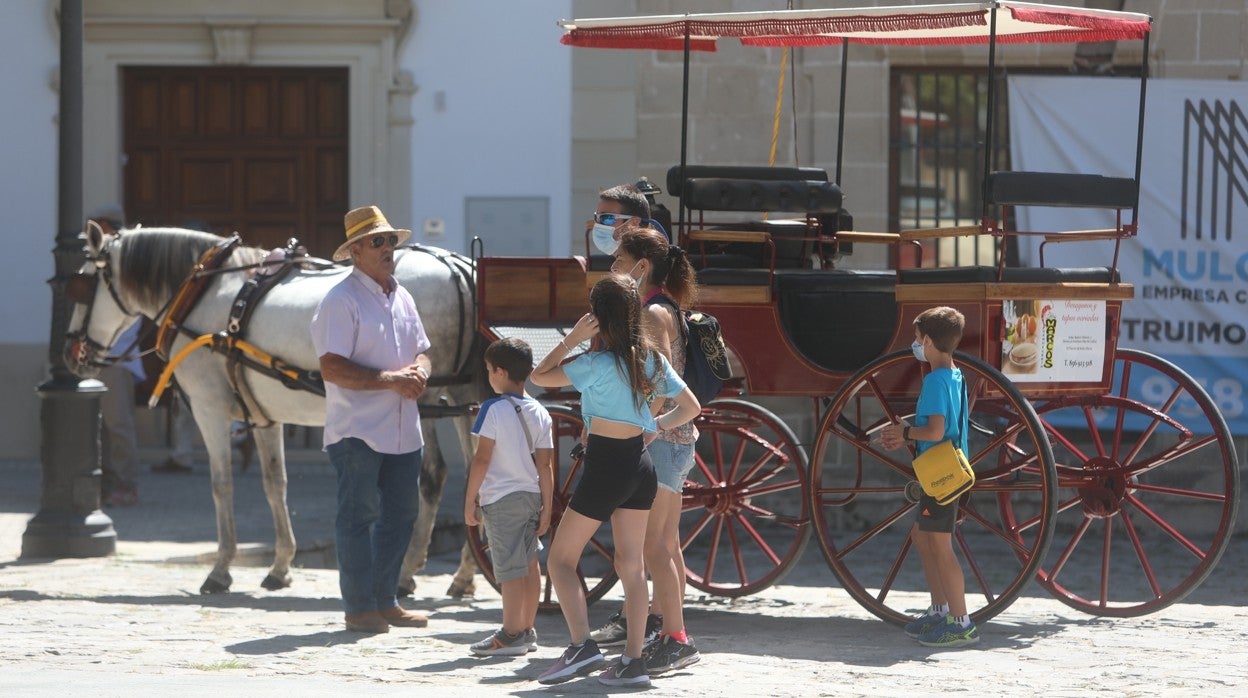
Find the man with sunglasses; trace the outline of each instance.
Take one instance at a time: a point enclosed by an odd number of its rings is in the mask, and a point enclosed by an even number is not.
[[[395,280],[395,248],[410,238],[412,231],[393,228],[378,207],[368,206],[348,211],[344,220],[346,239],[333,254],[334,261],[352,260],[355,269],[324,297],[311,321],[311,332],[326,390],[325,449],[337,473],[336,551],[347,630],[383,634],[392,626],[425,627],[427,617],[401,608],[395,595],[402,562],[419,509],[419,481],[423,444],[417,400],[426,390],[432,366],[427,355],[430,344],[411,294]]]
[[[602,254],[613,255],[616,249],[620,235],[628,229],[651,226],[655,223],[651,218],[651,207],[644,193],[631,183],[611,187],[600,192],[599,201],[591,221],[586,222],[594,245]]]

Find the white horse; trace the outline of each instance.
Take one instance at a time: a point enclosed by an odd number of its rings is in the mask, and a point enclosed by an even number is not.
[[[68,294],[75,302],[66,349],[66,364],[79,376],[92,377],[111,355],[127,349],[113,346],[122,331],[141,315],[159,322],[204,252],[226,240],[216,235],[175,228],[140,228],[106,236],[93,222],[88,225],[86,247],[88,260],[69,285]],[[472,265],[462,256],[434,248],[418,247],[396,251],[396,277],[414,296],[429,338],[433,377],[420,405],[454,418],[464,453],[470,454],[468,405],[479,402],[489,393],[479,370],[480,359],[474,324]],[[225,592],[233,582],[228,569],[236,553],[230,433],[230,422],[246,416],[229,379],[226,357],[205,347],[190,351],[174,369],[174,377],[189,399],[209,457],[218,532],[218,553],[215,565],[200,589],[201,593]],[[276,533],[274,563],[261,586],[271,590],[290,586],[290,565],[297,550],[287,507],[282,423],[323,427],[326,413],[323,396],[287,386],[281,380],[247,369],[245,379],[256,402],[246,409],[253,423],[265,494],[272,511]],[[257,303],[242,338],[293,368],[315,370],[320,365],[312,345],[309,324],[315,308],[330,288],[350,273],[346,266],[319,270],[293,269]],[[225,331],[237,291],[267,255],[265,250],[238,246],[209,279],[196,306],[184,320],[169,355],[173,358],[197,336]],[[425,445],[421,482],[422,505],[399,583],[400,594],[415,589],[413,574],[423,568],[446,472],[432,418],[422,418]],[[471,594],[475,563],[466,544],[449,595]]]

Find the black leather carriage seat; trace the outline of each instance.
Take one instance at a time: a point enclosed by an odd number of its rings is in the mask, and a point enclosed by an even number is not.
[[[839,270],[782,270],[775,273],[774,292],[782,325],[791,342],[810,361],[826,369],[839,372],[852,372],[885,353],[892,339],[898,318],[895,292],[896,274],[890,271]]]
[[[989,203],[998,205],[1130,209],[1135,206],[1138,188],[1135,179],[1095,175],[1035,172],[996,171],[989,174],[986,195]]]
[[[681,185],[684,206],[696,212],[798,212],[807,217],[831,217],[834,221],[841,211],[843,196],[839,186],[826,181],[826,174],[823,179],[801,180],[768,179],[688,178]],[[803,268],[809,266],[808,257],[816,249],[809,237],[810,228],[803,222],[759,220],[727,223],[704,222],[705,227],[712,229],[767,232],[771,235],[776,268]],[[691,244],[689,250],[696,266],[704,268],[723,267],[771,267],[773,254],[766,246],[753,243],[732,242],[708,244],[705,249],[701,244]],[[713,261],[702,258],[708,247],[712,254],[730,255]]]
[[[678,197],[682,195],[685,181],[689,179],[727,179],[765,181],[778,180],[801,181],[829,181],[826,169],[808,167],[804,168],[749,166],[711,165],[687,165],[683,167],[676,165],[669,169],[666,176],[667,191],[670,196]]]
[[[1120,283],[1120,274],[1108,267],[1068,268],[1038,267],[1007,267],[1002,272],[1002,278],[998,280],[998,269],[992,266],[971,266],[963,267],[902,269],[897,272],[899,284],[993,283],[997,282],[1018,283]]]

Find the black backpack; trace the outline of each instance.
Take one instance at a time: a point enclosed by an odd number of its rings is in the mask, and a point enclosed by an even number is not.
[[[662,303],[671,307],[681,320],[681,332],[685,341],[686,363],[682,377],[700,403],[705,405],[719,394],[724,384],[731,376],[726,347],[721,336],[720,326],[716,318],[706,313],[682,310],[675,301],[663,294],[656,294],[649,303]]]

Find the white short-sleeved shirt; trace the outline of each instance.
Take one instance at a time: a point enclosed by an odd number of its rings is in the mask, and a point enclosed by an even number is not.
[[[506,495],[518,491],[540,493],[540,486],[534,460],[530,453],[527,436],[518,418],[524,418],[534,442],[533,448],[552,448],[551,418],[545,407],[535,399],[510,393],[522,411],[517,415],[514,404],[505,397],[492,398],[483,403],[472,430],[473,434],[492,439],[495,443],[488,470],[479,490],[479,498],[482,505],[491,504]]]
[[[329,291],[316,310],[311,323],[313,345],[318,356],[334,353],[360,365],[379,370],[395,370],[411,365],[417,356],[431,348],[412,296],[406,289],[395,283],[395,291],[389,295],[372,279],[357,268]],[[359,438],[379,453],[393,454],[410,453],[423,447],[417,401],[403,399],[398,393],[388,390],[351,390],[326,381],[327,416],[324,431],[324,445],[328,446],[348,437]]]

